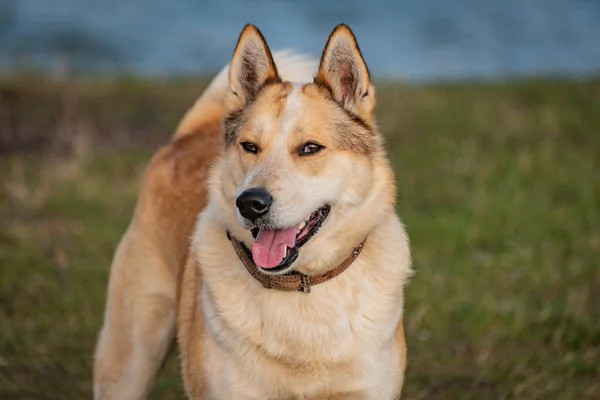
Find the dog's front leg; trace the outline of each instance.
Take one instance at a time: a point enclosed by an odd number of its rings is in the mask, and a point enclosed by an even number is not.
[[[94,399],[99,400],[115,399],[124,400],[145,399],[152,387],[156,375],[174,341],[176,310],[176,277],[171,268],[163,262],[157,252],[149,251],[149,246],[142,246],[141,238],[128,231],[117,250],[111,269],[104,323],[96,347],[94,370]]]

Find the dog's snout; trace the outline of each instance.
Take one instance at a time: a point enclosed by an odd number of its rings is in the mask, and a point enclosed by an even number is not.
[[[246,218],[254,222],[259,218],[267,213],[273,201],[272,196],[263,188],[251,188],[241,193],[236,200],[236,205],[238,208],[241,215]]]

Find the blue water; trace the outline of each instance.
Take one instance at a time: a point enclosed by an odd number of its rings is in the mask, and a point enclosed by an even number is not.
[[[291,47],[318,56],[332,28],[339,22],[346,22],[353,28],[374,76],[418,80],[445,78],[498,77],[537,74],[579,76],[600,71],[600,0],[286,0],[57,0],[0,0],[0,69],[5,71],[27,65],[52,71],[61,55],[67,55],[73,68],[83,72],[136,73],[153,75],[211,73],[228,61],[240,30],[246,22],[255,23],[263,32],[272,48]]]

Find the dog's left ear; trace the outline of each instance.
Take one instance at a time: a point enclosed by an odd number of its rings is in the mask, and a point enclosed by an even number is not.
[[[369,71],[360,51],[356,38],[350,28],[344,24],[340,24],[334,29],[329,38],[322,55],[318,72],[315,78],[315,83],[327,86],[331,91],[335,100],[348,110],[366,119],[371,118],[375,105],[375,95],[373,86],[371,85]]]
[[[280,78],[269,47],[262,34],[256,26],[249,24],[244,27],[241,33],[230,65],[229,76],[229,85],[231,94],[233,94],[235,98],[234,102],[237,107],[242,106],[250,101],[255,97],[265,84],[272,82],[280,82]]]

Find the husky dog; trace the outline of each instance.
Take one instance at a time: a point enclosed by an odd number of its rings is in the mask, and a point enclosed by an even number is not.
[[[333,29],[318,64],[306,57],[287,52],[272,54],[263,36],[255,26],[247,25],[242,31],[230,64],[215,78],[181,122],[172,140],[155,154],[144,175],[134,216],[115,254],[111,270],[105,318],[95,354],[94,395],[96,399],[145,399],[167,353],[177,337],[186,392],[190,398],[215,400],[348,399],[392,400],[400,397],[406,361],[406,350],[403,326],[403,290],[412,269],[407,235],[395,211],[396,183],[374,117],[375,91],[353,32],[344,24]]]

